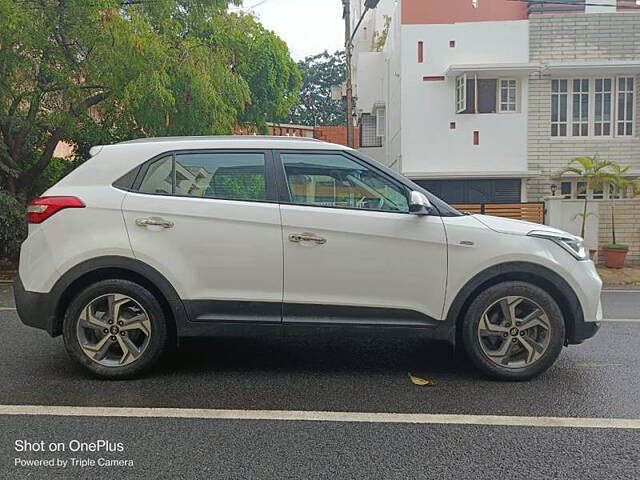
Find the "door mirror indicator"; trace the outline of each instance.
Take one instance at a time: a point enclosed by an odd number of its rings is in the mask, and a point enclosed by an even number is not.
[[[409,210],[411,214],[420,215],[429,215],[432,210],[432,205],[427,196],[420,192],[416,191],[412,191],[410,194],[409,206]]]

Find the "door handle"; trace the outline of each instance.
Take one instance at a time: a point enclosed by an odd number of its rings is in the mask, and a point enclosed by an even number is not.
[[[174,222],[166,220],[162,218],[158,217],[150,217],[148,218],[138,218],[135,222],[138,227],[158,226],[166,229],[170,229],[174,227]]]
[[[294,243],[309,242],[313,242],[319,245],[323,245],[327,243],[327,239],[309,233],[305,233],[297,234],[296,233],[288,235],[289,241]]]

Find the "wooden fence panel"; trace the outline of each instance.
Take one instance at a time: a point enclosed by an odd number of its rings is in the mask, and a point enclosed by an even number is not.
[[[503,217],[543,224],[544,222],[544,203],[521,203],[519,204],[476,204],[454,205],[458,210],[471,213],[481,213],[499,217]]]

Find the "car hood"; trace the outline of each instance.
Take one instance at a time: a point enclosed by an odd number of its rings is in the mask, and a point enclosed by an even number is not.
[[[516,235],[526,235],[533,231],[540,232],[546,232],[565,235],[572,237],[576,236],[550,226],[529,222],[500,217],[475,214],[473,217],[490,229],[500,233]]]

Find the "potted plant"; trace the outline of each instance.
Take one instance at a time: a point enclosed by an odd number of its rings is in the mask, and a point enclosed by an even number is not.
[[[629,249],[629,245],[613,243],[602,246],[602,251],[606,267],[613,269],[620,269],[624,268],[626,257],[628,253]]]
[[[623,269],[629,249],[629,245],[618,243],[616,236],[615,207],[612,203],[611,207],[612,229],[612,239],[613,243],[602,246],[602,251],[606,267],[614,269]],[[610,185],[612,185],[616,192],[622,193],[626,191],[630,197],[634,197],[640,194],[640,181],[636,180],[630,180],[625,176],[630,167],[624,167],[612,162],[614,173],[609,180]]]

